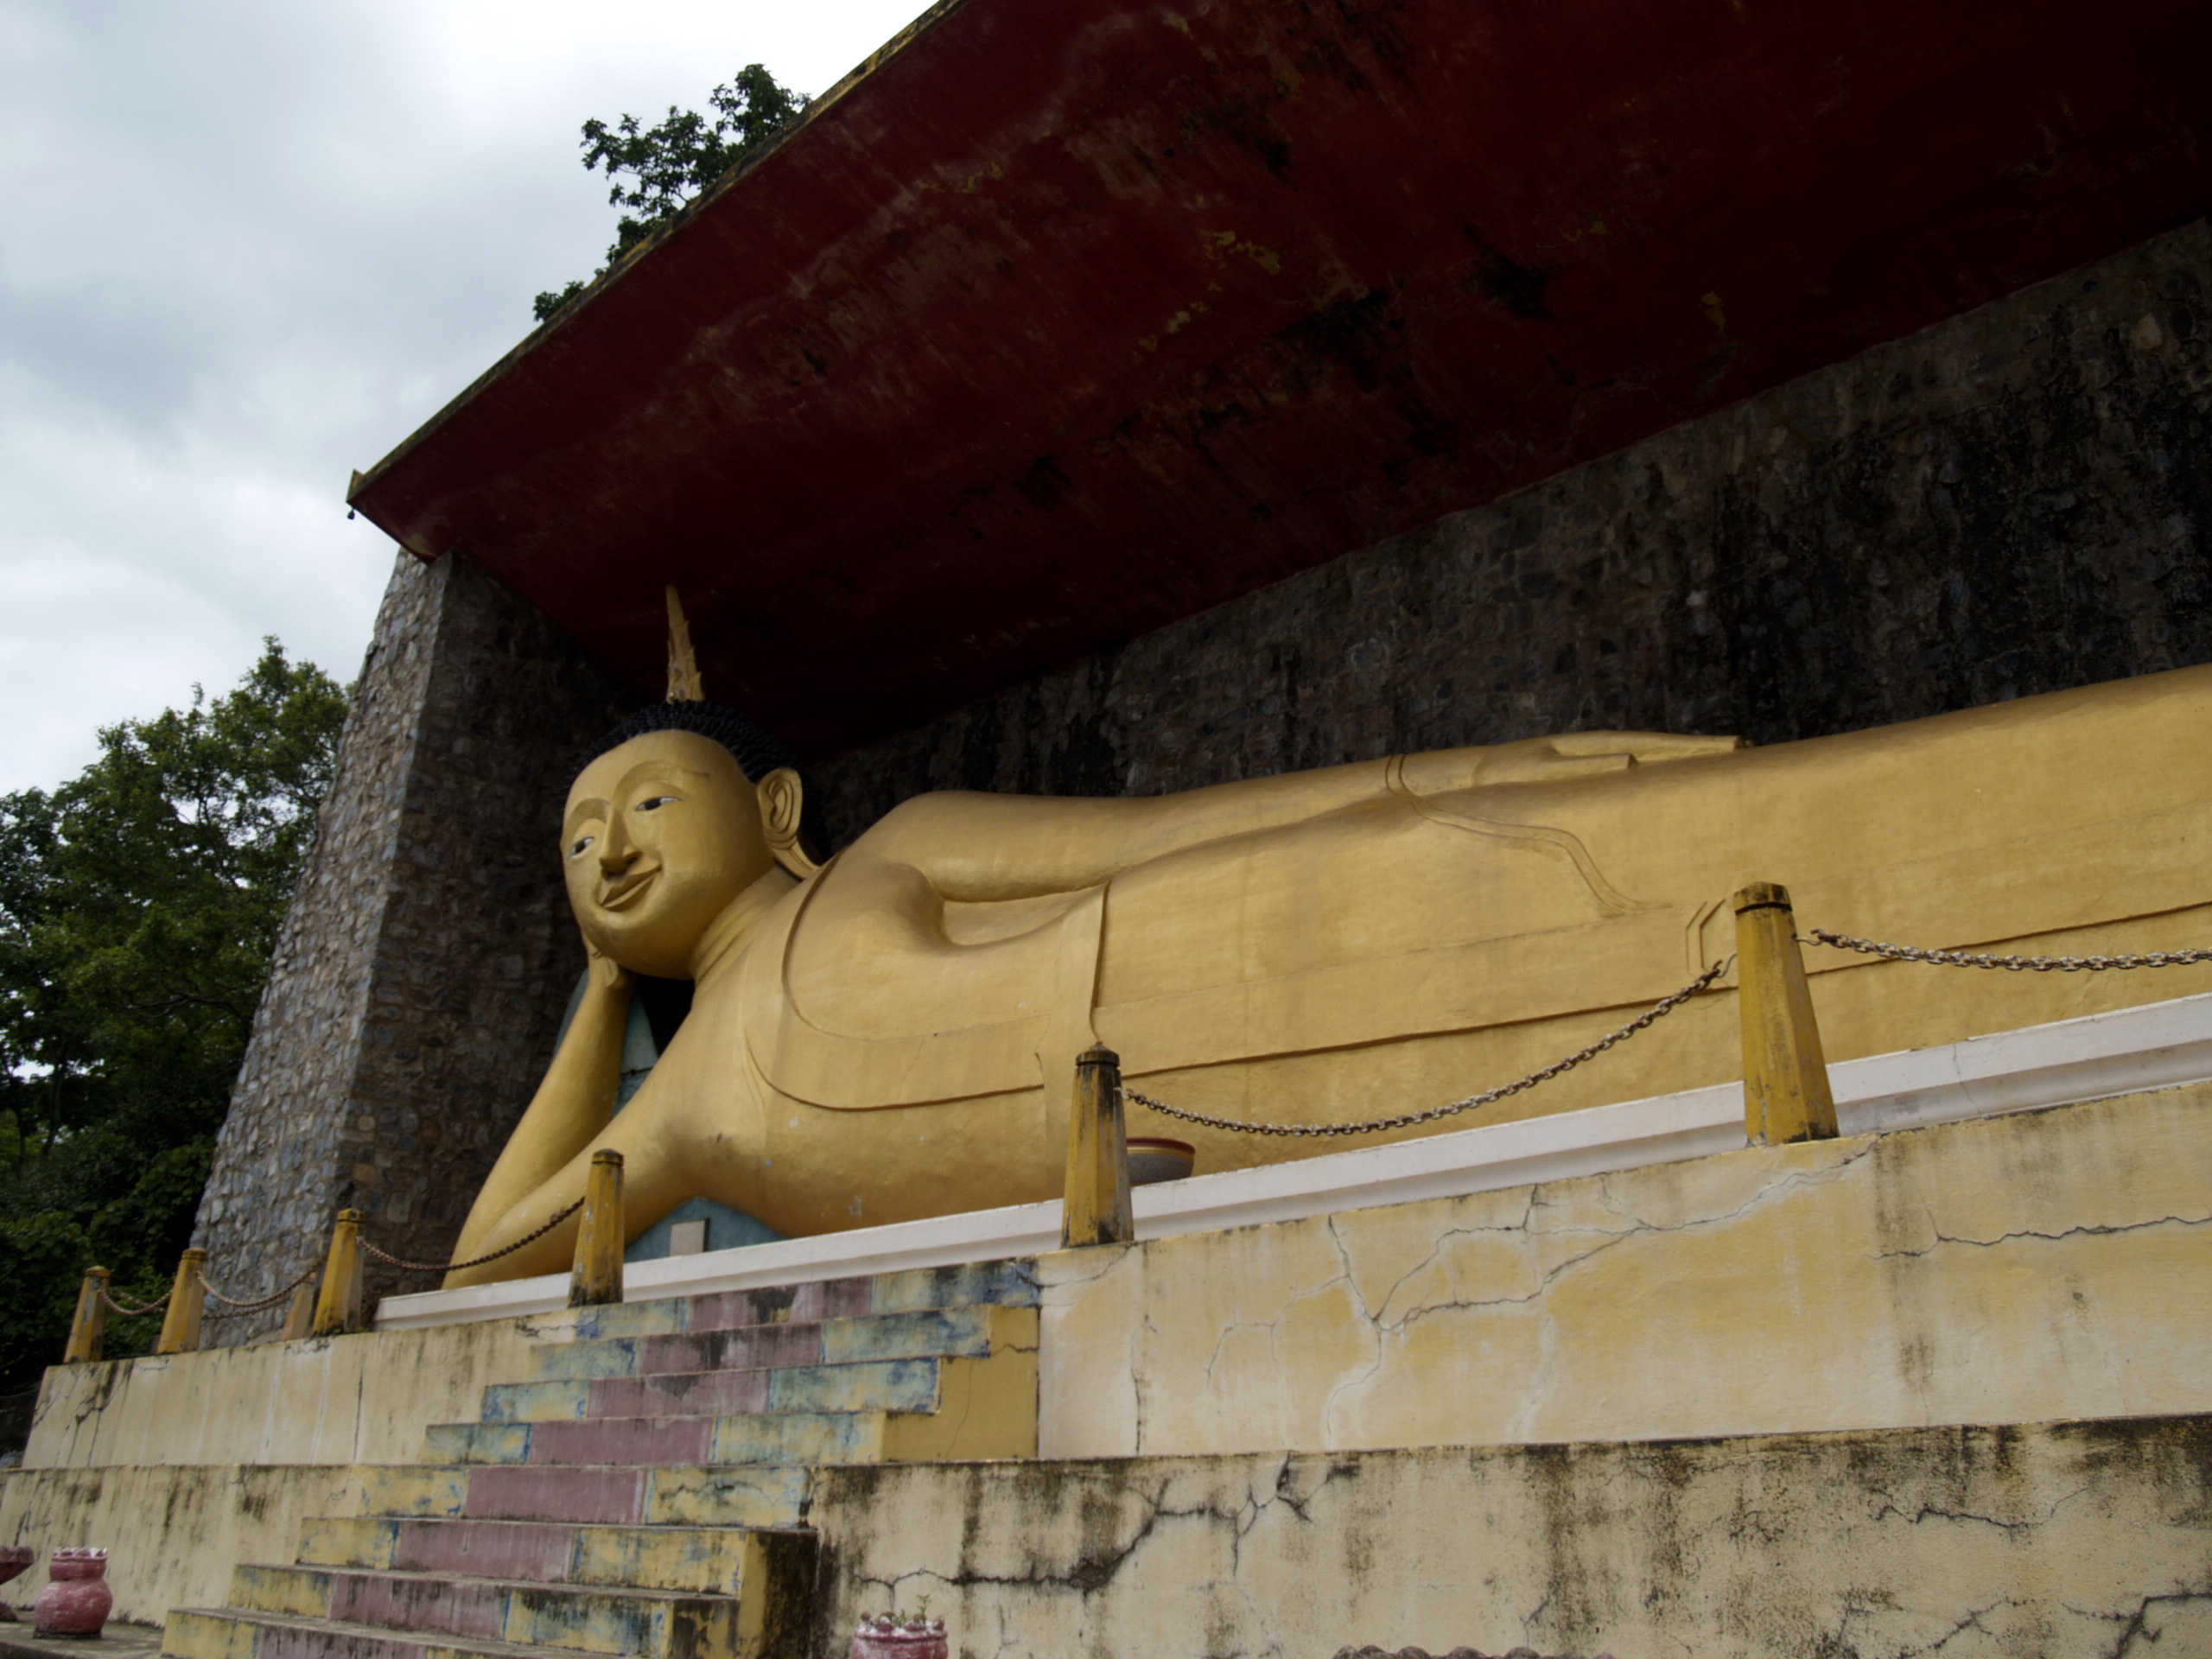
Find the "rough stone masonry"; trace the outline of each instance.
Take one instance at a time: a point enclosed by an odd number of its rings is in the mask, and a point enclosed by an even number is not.
[[[378,619],[306,875],[287,915],[193,1240],[210,1251],[209,1281],[235,1300],[260,1296],[320,1260],[336,1209],[361,1208],[369,1236],[389,1252],[423,1259],[442,1257],[530,1093],[582,961],[552,849],[576,753],[637,702],[636,693],[584,657],[567,635],[462,557],[426,565],[401,554]],[[211,1344],[243,1341],[282,1322],[284,1306],[210,1325]],[[374,1270],[372,1288],[432,1289],[436,1281]]]
[[[2212,235],[2202,221],[1481,506],[1463,512],[811,768],[832,844],[851,839],[900,798],[936,787],[1081,794],[1154,793],[1408,751],[1601,727],[1738,733],[1762,742],[1821,734],[2212,659]],[[559,630],[461,559],[424,567],[403,556],[378,625],[315,857],[286,926],[199,1221],[214,1282],[234,1294],[273,1287],[309,1263],[339,1205],[359,1204],[378,1243],[427,1258],[444,1252],[544,1065],[581,955],[559,887],[553,829],[577,747],[650,693],[619,684]],[[275,1320],[213,1325],[229,1342]]]

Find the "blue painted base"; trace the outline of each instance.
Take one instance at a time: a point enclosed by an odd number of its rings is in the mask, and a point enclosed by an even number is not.
[[[702,1197],[685,1200],[630,1244],[625,1251],[626,1264],[662,1259],[669,1255],[671,1229],[676,1223],[702,1219],[707,1222],[706,1249],[714,1251],[780,1240],[785,1236],[743,1212]]]

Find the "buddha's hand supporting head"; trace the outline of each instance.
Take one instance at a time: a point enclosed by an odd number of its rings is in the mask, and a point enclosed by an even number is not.
[[[593,760],[570,790],[563,828],[563,863],[572,908],[593,956],[617,968],[660,977],[690,977],[696,951],[710,925],[735,899],[780,865],[798,874],[810,868],[796,843],[801,788],[795,771],[777,767],[753,783],[725,745],[695,731],[664,728],[630,738]]]

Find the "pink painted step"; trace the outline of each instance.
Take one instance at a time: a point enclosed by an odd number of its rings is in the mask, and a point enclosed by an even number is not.
[[[668,1466],[695,1465],[710,1463],[715,1422],[710,1416],[589,1417],[582,1421],[541,1422],[530,1426],[529,1463],[544,1465],[642,1465]]]
[[[687,1332],[695,1333],[783,1324],[817,1323],[825,1319],[863,1316],[872,1312],[872,1281],[865,1277],[707,1294],[691,1299],[685,1323]]]
[[[574,1659],[569,1650],[476,1639],[458,1649],[453,1638],[429,1635],[420,1637],[387,1629],[321,1621],[294,1620],[265,1615],[233,1620],[254,1630],[258,1640],[247,1650],[254,1659],[430,1659],[431,1656],[473,1655],[499,1656],[503,1659]]]
[[[651,1471],[645,1469],[578,1465],[514,1465],[480,1466],[470,1470],[464,1511],[467,1518],[631,1523],[646,1521],[645,1503]]]
[[[658,1373],[634,1377],[596,1380],[589,1384],[587,1412],[589,1418],[648,1418],[674,1415],[718,1416],[767,1410],[773,1374],[766,1369]]]
[[[580,1528],[576,1524],[559,1522],[437,1519],[417,1519],[398,1523],[391,1566],[399,1570],[472,1577],[556,1582],[566,1580]]]
[[[820,1321],[700,1331],[639,1338],[638,1343],[637,1370],[639,1374],[709,1371],[804,1365],[821,1363],[823,1357],[823,1332]]]

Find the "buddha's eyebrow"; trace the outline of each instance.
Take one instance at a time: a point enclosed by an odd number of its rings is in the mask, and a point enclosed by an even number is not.
[[[593,817],[605,817],[608,804],[602,798],[594,798],[577,802],[571,807],[563,822],[564,838],[582,821]]]
[[[707,780],[709,774],[670,760],[653,760],[644,763],[623,778],[620,787],[624,792],[641,784],[661,781],[681,781],[695,784]]]

